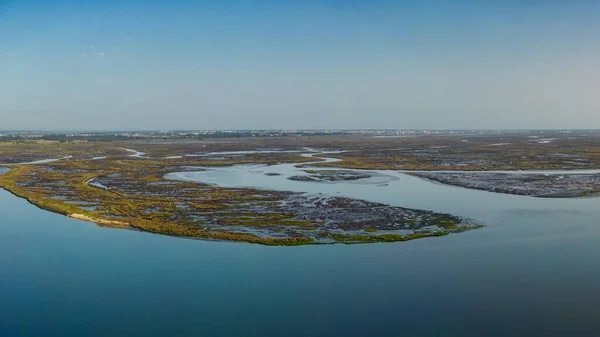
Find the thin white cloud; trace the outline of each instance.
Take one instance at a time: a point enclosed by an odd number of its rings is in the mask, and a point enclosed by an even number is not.
[[[95,58],[104,58],[108,55],[106,53],[102,51],[102,52],[83,53],[81,55],[82,57]]]

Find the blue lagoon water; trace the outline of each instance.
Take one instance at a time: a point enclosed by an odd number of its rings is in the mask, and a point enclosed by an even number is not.
[[[215,242],[176,238],[139,232],[104,228],[41,210],[5,191],[0,191],[0,336],[50,335],[69,336],[233,336],[552,336],[597,335],[600,330],[600,209],[600,199],[545,200],[461,189],[422,181],[398,179],[396,184],[405,184],[407,193],[380,186],[383,194],[379,198],[411,207],[421,206],[475,217],[485,222],[486,228],[448,236],[395,243],[285,247],[271,247],[241,243]],[[342,194],[358,193],[352,186],[329,184]],[[306,188],[318,190],[322,185],[305,183]],[[408,192],[415,196],[408,202]]]

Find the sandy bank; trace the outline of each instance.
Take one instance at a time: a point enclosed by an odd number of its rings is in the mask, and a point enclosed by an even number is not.
[[[113,220],[109,220],[94,218],[82,214],[78,214],[74,213],[75,214],[70,214],[69,217],[80,220],[92,222],[102,225],[106,225],[124,227],[129,226],[129,224],[125,222]]]

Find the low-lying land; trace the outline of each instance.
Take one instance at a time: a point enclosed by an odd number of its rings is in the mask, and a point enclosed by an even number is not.
[[[330,148],[334,150],[345,150],[344,152],[328,155],[342,160],[338,162],[323,163],[319,166],[353,169],[368,169],[433,171],[442,170],[465,171],[520,170],[592,169],[600,168],[600,134],[596,133],[573,133],[543,134],[537,133],[509,134],[502,136],[445,136],[390,138],[373,138],[353,142],[346,137],[346,146],[341,145],[341,140],[331,142]]]
[[[481,171],[490,170],[565,169],[583,169],[600,168],[600,135],[594,132],[542,133],[531,132],[484,135],[461,135],[376,138],[357,135],[216,139],[125,141],[121,139],[98,142],[84,137],[74,142],[39,140],[0,143],[0,163],[12,169],[0,176],[0,186],[44,209],[111,227],[135,228],[155,233],[209,239],[243,241],[273,245],[290,245],[341,242],[347,243],[409,240],[422,237],[444,235],[478,227],[475,222],[446,214],[404,208],[358,200],[282,192],[237,188],[225,188],[196,183],[165,180],[165,174],[214,166],[257,163],[272,165],[280,163],[303,163],[319,160],[299,155],[306,152],[343,151],[328,156],[338,157],[342,161],[318,163],[332,170],[315,170],[306,168],[305,175],[299,175],[296,179],[324,182],[342,182],[373,178],[376,172],[353,171],[347,169],[438,170]],[[506,193],[551,197],[581,196],[595,194],[599,188],[596,175],[505,175],[474,172],[453,173],[425,172],[417,175],[445,183]],[[57,161],[30,165],[22,163],[61,158]]]
[[[453,133],[448,135],[383,137],[348,135],[303,137],[238,138],[178,140],[169,138],[127,142],[122,140],[96,142],[93,137],[72,142],[42,141],[0,142],[0,164],[25,162],[51,158],[60,158],[71,155],[75,159],[90,159],[96,157],[124,157],[130,154],[123,148],[131,148],[146,153],[146,157],[166,160],[173,159],[213,161],[215,165],[227,165],[238,163],[262,162],[271,154],[276,162],[284,150],[289,157],[312,149],[344,151],[327,156],[339,158],[343,161],[320,164],[328,167],[352,169],[427,170],[456,170],[467,171],[510,170],[587,169],[600,168],[600,132],[584,131],[561,132],[534,132],[466,134],[459,136]]]
[[[436,212],[410,209],[346,198],[317,196],[295,193],[219,187],[195,183],[166,180],[164,176],[168,173],[199,169],[209,166],[253,163],[271,164],[315,161],[294,151],[284,152],[271,151],[215,154],[209,153],[175,158],[149,151],[145,154],[107,149],[104,153],[116,152],[117,156],[98,159],[73,157],[40,165],[12,165],[10,171],[0,175],[0,186],[42,208],[82,220],[92,221],[102,226],[138,229],[155,233],[206,239],[241,241],[271,245],[292,245],[341,242],[346,243],[398,241],[434,236],[440,236],[479,227],[474,221]],[[118,144],[120,148],[129,148],[132,144]],[[188,145],[188,151],[193,150],[193,145]]]
[[[596,195],[600,193],[600,174],[534,174],[512,173],[448,172],[415,172],[409,174],[419,177],[451,185],[494,192],[539,197],[578,197]]]

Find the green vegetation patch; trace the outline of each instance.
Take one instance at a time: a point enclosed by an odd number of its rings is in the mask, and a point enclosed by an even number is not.
[[[471,222],[449,215],[426,211],[408,209],[346,198],[311,197],[296,193],[220,187],[188,182],[167,181],[162,177],[167,173],[180,171],[193,166],[229,165],[251,163],[301,162],[312,160],[295,153],[259,155],[221,160],[199,157],[163,160],[152,156],[169,154],[165,145],[109,143],[98,144],[82,142],[70,144],[50,143],[2,144],[0,152],[19,162],[44,157],[72,155],[72,158],[41,165],[12,165],[11,170],[0,176],[1,187],[46,210],[95,222],[102,226],[138,229],[154,233],[205,239],[240,241],[269,245],[297,245],[335,242],[350,243],[403,241],[430,236],[438,236],[473,228]],[[128,157],[123,147],[135,148],[148,153],[148,158]],[[178,144],[175,154],[198,152],[198,144],[187,145]],[[376,235],[380,230],[391,231],[399,229],[416,232],[406,235],[386,234]],[[427,226],[436,226],[439,230],[427,232],[419,230]],[[107,159],[95,160],[92,156],[107,155]],[[19,151],[25,151],[25,156],[19,156]]]

